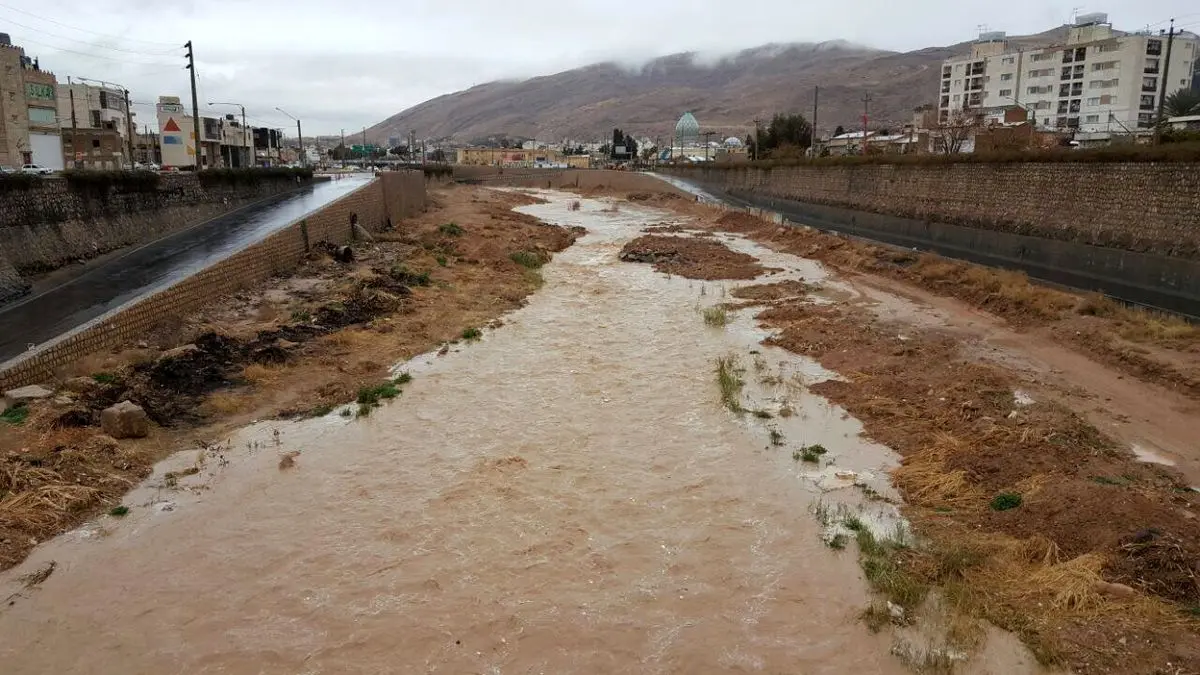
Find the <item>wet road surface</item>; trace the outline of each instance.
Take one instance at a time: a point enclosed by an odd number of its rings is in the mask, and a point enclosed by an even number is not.
[[[11,305],[0,307],[0,364],[27,350],[29,344],[39,344],[52,339],[132,300],[161,289],[221,260],[309,213],[369,182],[368,175],[356,175],[332,181],[316,183],[311,189],[252,205],[130,251],[124,255],[98,262],[95,267],[61,285]]]

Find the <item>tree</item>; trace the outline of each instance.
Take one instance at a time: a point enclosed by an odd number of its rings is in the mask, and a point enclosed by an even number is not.
[[[775,150],[787,147],[798,149],[804,149],[810,147],[812,143],[812,126],[802,114],[775,114],[767,127],[760,135],[760,150],[768,154]],[[793,150],[788,154],[794,154]]]
[[[391,154],[395,155],[402,158],[407,158],[410,153],[409,147],[406,145],[398,145],[390,150]]]
[[[647,148],[642,151],[642,159],[645,161],[649,161],[658,155],[658,149],[656,145],[651,147]]]
[[[1164,101],[1164,115],[1167,117],[1194,115],[1200,114],[1200,91],[1180,89],[1167,96]]]
[[[979,112],[964,108],[951,110],[946,119],[940,122],[936,130],[934,140],[934,151],[944,154],[957,154],[962,152],[967,141],[973,139],[978,129],[983,126],[983,117]]]
[[[843,126],[839,125],[838,125],[835,130],[834,132],[834,136],[839,136],[844,134],[845,130]]]

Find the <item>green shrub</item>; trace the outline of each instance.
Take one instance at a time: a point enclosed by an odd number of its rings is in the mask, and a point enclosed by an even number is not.
[[[374,406],[379,405],[382,400],[396,398],[401,393],[397,386],[392,382],[386,382],[373,386],[363,387],[359,389],[356,401],[359,405]]]
[[[463,228],[455,223],[452,222],[440,225],[438,229],[440,233],[449,236],[461,236],[464,232]]]
[[[68,170],[63,172],[68,188],[79,193],[99,198],[105,198],[114,191],[127,193],[152,192],[157,191],[161,178],[159,173],[154,171],[125,171],[89,170]]]
[[[109,510],[109,515],[116,517],[122,517],[128,514],[130,510],[127,506],[122,505],[118,505]]]
[[[40,184],[42,176],[37,174],[15,173],[4,173],[0,175],[0,193],[19,190],[28,190]]]
[[[483,334],[479,328],[474,327],[470,327],[462,331],[462,339],[469,341],[480,340]]]
[[[23,404],[18,404],[9,408],[0,414],[0,421],[13,425],[18,425],[23,424],[29,415],[29,410],[27,406]]]
[[[543,266],[546,261],[536,253],[527,251],[519,251],[511,254],[510,259],[514,262],[528,269],[538,269]]]
[[[118,376],[112,373],[104,372],[100,372],[92,375],[92,378],[95,382],[103,384],[113,384],[119,381]]]
[[[211,187],[223,185],[236,186],[251,186],[260,184],[264,182],[278,182],[282,181],[293,182],[298,178],[303,182],[311,181],[314,171],[310,168],[264,167],[257,168],[204,169],[196,173],[200,184],[205,187]]]
[[[1022,496],[1018,493],[1000,493],[993,498],[990,503],[990,507],[996,511],[1004,511],[1018,508],[1022,503]]]

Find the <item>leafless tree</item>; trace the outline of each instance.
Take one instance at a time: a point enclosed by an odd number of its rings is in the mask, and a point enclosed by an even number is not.
[[[967,108],[951,110],[946,119],[941,121],[938,126],[934,141],[934,152],[946,154],[957,154],[962,152],[964,146],[984,125],[984,119],[982,113]]]

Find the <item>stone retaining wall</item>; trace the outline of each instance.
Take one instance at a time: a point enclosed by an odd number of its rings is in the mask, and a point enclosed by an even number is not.
[[[834,206],[918,220],[950,223],[1009,233],[1166,256],[1200,259],[1200,163],[1109,162],[1105,163],[980,163],[877,165],[820,165],[766,168],[746,167],[671,168],[666,171],[719,192]]]
[[[86,355],[134,342],[153,331],[226,296],[271,277],[291,273],[300,264],[309,246],[321,240],[342,244],[352,240],[351,215],[367,230],[377,231],[387,226],[388,218],[393,217],[393,227],[403,217],[410,217],[423,210],[425,201],[424,180],[419,172],[387,172],[372,182],[220,262],[157,293],[132,302],[81,329],[50,343],[38,352],[15,360],[0,372],[0,390],[52,380],[61,369]]]

